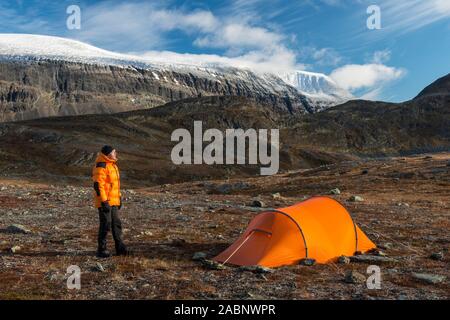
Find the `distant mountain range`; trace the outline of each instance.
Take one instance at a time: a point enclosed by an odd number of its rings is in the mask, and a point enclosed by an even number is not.
[[[74,40],[48,36],[16,34],[0,34],[0,121],[13,121],[53,116],[119,112],[123,111],[150,108],[190,97],[217,95],[244,96],[257,102],[275,106],[282,113],[297,114],[314,113],[353,98],[349,93],[341,89],[330,79],[324,75],[300,71],[278,75],[267,73],[261,73],[229,66],[202,62],[165,61],[111,52]]]
[[[192,129],[194,120],[202,121],[204,129],[215,128],[222,130],[229,128],[280,128],[280,170],[308,168],[349,160],[374,157],[393,156],[450,150],[450,74],[429,86],[415,99],[402,104],[354,100],[314,114],[296,114],[280,113],[275,105],[258,103],[251,99],[234,96],[215,96],[185,99],[147,110],[140,110],[107,115],[87,115],[49,118],[0,124],[0,172],[35,179],[54,179],[60,182],[66,179],[85,181],[99,148],[104,144],[111,144],[119,150],[124,181],[145,185],[259,174],[259,168],[254,166],[242,166],[174,165],[170,158],[171,148],[175,145],[169,137],[176,128]]]

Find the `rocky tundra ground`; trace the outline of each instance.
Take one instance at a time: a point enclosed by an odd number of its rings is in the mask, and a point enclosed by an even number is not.
[[[134,254],[128,257],[96,258],[97,211],[93,208],[90,177],[86,177],[85,183],[74,185],[58,184],[42,181],[29,181],[24,178],[3,173],[0,180],[0,299],[449,299],[450,293],[448,278],[450,274],[448,252],[450,241],[450,154],[441,153],[425,156],[351,161],[309,169],[286,172],[275,176],[196,182],[130,189],[123,180],[124,208],[120,211],[124,226],[124,238]],[[307,266],[297,265],[274,269],[246,268],[211,263],[210,259],[234,242],[254,216],[266,207],[281,207],[290,205],[314,195],[329,195],[339,200],[348,208],[357,224],[380,247],[376,252],[358,259],[343,259],[333,264]],[[366,285],[367,267],[375,264],[381,268],[381,289],[369,290]],[[67,290],[67,267],[77,265],[82,269],[80,290]]]

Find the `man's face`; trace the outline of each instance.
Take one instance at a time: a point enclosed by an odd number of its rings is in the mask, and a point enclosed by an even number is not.
[[[108,155],[109,158],[113,160],[117,160],[117,153],[115,149]]]

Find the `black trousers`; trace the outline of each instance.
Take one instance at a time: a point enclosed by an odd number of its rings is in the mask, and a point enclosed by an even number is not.
[[[122,226],[121,221],[119,217],[118,212],[119,211],[117,206],[112,206],[110,210],[105,210],[101,208],[98,209],[99,215],[99,220],[98,245],[98,252],[105,251],[107,248],[107,235],[110,229],[112,233],[115,244],[115,248],[117,253],[122,252],[127,249],[122,240]]]

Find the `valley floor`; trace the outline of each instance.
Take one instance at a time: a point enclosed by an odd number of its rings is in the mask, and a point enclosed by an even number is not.
[[[315,299],[450,299],[449,279],[450,209],[450,153],[424,156],[348,162],[306,170],[294,171],[271,177],[262,177],[166,185],[143,189],[124,189],[125,206],[121,211],[125,231],[124,238],[135,254],[130,257],[115,257],[105,260],[95,258],[97,223],[97,212],[92,206],[92,187],[88,176],[84,186],[68,186],[26,181],[22,178],[4,177],[0,179],[0,299]],[[397,261],[380,263],[382,276],[381,290],[368,290],[365,283],[346,283],[344,279],[346,271],[353,270],[367,276],[366,269],[371,263],[359,263],[285,267],[263,274],[228,266],[223,270],[211,270],[191,257],[197,252],[204,252],[209,259],[222,251],[236,239],[259,209],[250,206],[256,197],[268,207],[281,207],[291,205],[309,196],[329,194],[333,188],[340,188],[341,195],[332,195],[349,209],[355,221],[382,250]],[[66,286],[66,270],[71,264],[81,267],[81,290],[68,290]],[[439,283],[431,283],[415,278],[414,272],[447,277]],[[22,225],[31,232],[25,234],[9,232],[7,228],[14,224]],[[355,203],[347,200],[354,195],[361,196],[365,201]],[[430,254],[443,253],[443,258],[431,259]]]

